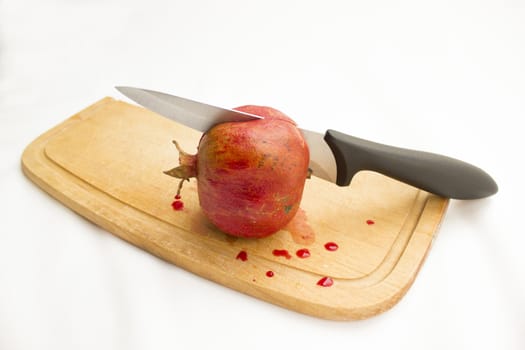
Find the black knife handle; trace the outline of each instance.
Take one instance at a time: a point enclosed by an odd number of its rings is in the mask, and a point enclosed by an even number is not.
[[[356,173],[362,170],[374,171],[408,184],[443,197],[459,199],[476,199],[486,197],[494,194],[499,190],[496,182],[483,170],[465,162],[441,155],[425,152],[389,146],[361,139],[332,130],[328,130],[324,138],[334,154],[337,166],[337,186],[348,186]]]

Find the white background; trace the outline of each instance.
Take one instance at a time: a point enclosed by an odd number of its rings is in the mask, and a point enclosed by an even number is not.
[[[385,1],[248,1],[0,0],[0,349],[266,349],[271,348],[326,349],[525,349],[525,244],[523,224],[523,167],[525,99],[525,2],[517,0]],[[24,177],[20,169],[20,157],[24,147],[40,134],[106,95],[124,99],[112,87],[121,84],[157,89],[223,106],[263,104],[279,108],[305,127],[321,131],[330,128],[384,143],[442,153],[474,163],[493,175],[500,187],[498,195],[479,201],[452,201],[438,236],[426,262],[410,291],[392,310],[371,319],[355,322],[332,322],[309,317],[262,302],[203,279],[160,260],[120,240],[65,208]]]

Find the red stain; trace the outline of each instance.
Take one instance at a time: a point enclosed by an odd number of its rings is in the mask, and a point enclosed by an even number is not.
[[[375,224],[375,221],[370,219],[369,219],[367,220],[366,221],[367,225],[371,225]]]
[[[296,255],[300,258],[307,258],[311,256],[311,254],[309,250],[305,248],[297,250]]]
[[[270,278],[274,276],[274,272],[270,270],[266,272],[266,276]]]
[[[179,211],[183,209],[184,208],[184,204],[183,202],[179,200],[175,200],[171,205],[173,209]]]
[[[326,249],[326,250],[331,251],[335,251],[339,248],[337,244],[334,242],[328,242],[324,245]]]
[[[328,287],[332,286],[334,282],[332,278],[328,277],[322,277],[317,283],[317,285],[324,287]]]
[[[283,228],[291,234],[293,240],[297,243],[303,245],[307,245],[312,244],[315,240],[315,234],[312,228],[308,223],[306,214],[303,209],[299,208],[293,219]]]
[[[287,250],[284,250],[274,249],[272,253],[274,256],[281,257],[285,257],[287,259],[291,259],[292,256],[290,254]]]
[[[236,259],[243,261],[246,261],[248,259],[247,252],[245,251],[240,251],[236,257]]]
[[[177,196],[176,194],[174,198],[178,200],[181,199],[181,195],[179,194],[177,194]]]

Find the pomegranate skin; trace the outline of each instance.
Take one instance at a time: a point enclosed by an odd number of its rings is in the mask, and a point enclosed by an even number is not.
[[[214,127],[204,134],[199,143],[197,158],[197,183],[200,205],[207,218],[222,231],[235,236],[256,238],[268,236],[280,230],[294,217],[299,207],[308,172],[309,154],[308,147],[301,133],[294,122],[283,113],[270,107],[247,105],[235,109],[264,117],[264,119],[241,122],[223,123]]]

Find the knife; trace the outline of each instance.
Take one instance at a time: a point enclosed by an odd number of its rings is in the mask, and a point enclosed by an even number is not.
[[[333,130],[328,130],[323,134],[308,130],[300,129],[309,147],[310,153],[310,167],[313,175],[341,186],[348,186],[356,173],[363,170],[370,170],[443,197],[458,199],[479,199],[495,194],[498,190],[498,186],[491,176],[481,169],[463,161],[438,154],[390,146],[362,139]],[[246,121],[263,118],[256,115],[219,107],[156,91],[124,86],[119,86],[115,88],[129,98],[148,109],[163,116],[200,131],[205,132],[218,123]]]

